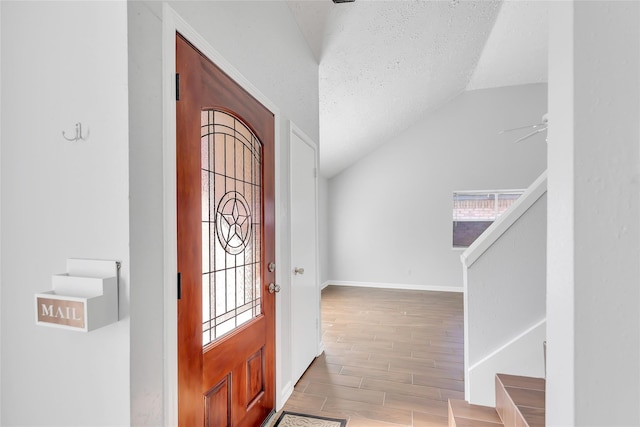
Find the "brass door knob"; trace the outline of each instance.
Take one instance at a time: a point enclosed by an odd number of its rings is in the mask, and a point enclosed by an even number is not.
[[[270,283],[268,289],[270,294],[271,293],[276,293],[280,292],[281,286],[273,283]]]

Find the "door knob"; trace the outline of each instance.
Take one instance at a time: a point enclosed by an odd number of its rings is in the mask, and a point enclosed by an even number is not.
[[[294,274],[302,274],[300,275],[304,274],[304,268],[300,267],[296,267],[294,270]]]
[[[273,294],[275,291],[275,293],[279,293],[281,288],[279,287],[281,286],[273,283],[270,283],[268,289],[270,291],[268,292]]]

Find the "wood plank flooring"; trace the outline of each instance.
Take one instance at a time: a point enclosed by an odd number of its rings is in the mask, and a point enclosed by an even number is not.
[[[315,360],[297,384],[292,396],[285,405],[284,410],[348,419],[348,427],[433,426],[446,427],[448,410],[447,399],[464,399],[463,366],[463,298],[461,293],[400,290],[335,286],[329,286],[322,291],[322,315],[324,354]]]

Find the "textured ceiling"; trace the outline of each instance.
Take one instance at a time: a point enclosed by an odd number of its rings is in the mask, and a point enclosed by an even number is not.
[[[546,81],[546,6],[541,13],[535,2],[514,1],[504,5],[496,0],[464,1],[391,0],[387,1],[357,0],[353,3],[335,5],[329,0],[300,0],[287,2],[319,64],[321,171],[324,176],[332,177],[368,153],[466,89],[472,89]],[[533,39],[536,47],[535,55],[528,54]],[[532,13],[536,18],[531,21],[541,25],[529,24]],[[544,56],[544,64],[538,64],[540,55]]]

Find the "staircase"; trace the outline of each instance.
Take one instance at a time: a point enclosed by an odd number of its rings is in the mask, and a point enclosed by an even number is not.
[[[461,400],[449,400],[449,427],[545,427],[545,379],[501,374],[496,374],[495,381],[496,408],[471,404]]]
[[[464,315],[465,399],[468,403],[496,407],[494,383],[496,373],[540,377],[544,377],[543,343],[546,339],[546,291],[547,177],[544,171],[514,204],[501,216],[462,254],[464,293]]]

